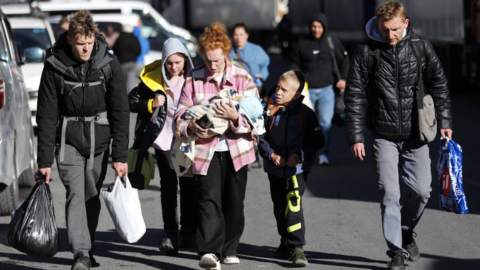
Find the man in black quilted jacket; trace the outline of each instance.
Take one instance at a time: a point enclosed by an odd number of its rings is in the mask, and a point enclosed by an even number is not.
[[[376,16],[367,23],[367,33],[370,39],[356,48],[347,81],[345,96],[346,131],[348,143],[354,156],[362,161],[365,155],[363,130],[364,126],[364,105],[367,100],[366,125],[371,132],[374,166],[379,189],[384,237],[389,248],[388,254],[391,258],[387,269],[404,270],[404,258],[414,262],[420,258],[419,248],[413,238],[416,234],[412,231],[418,223],[430,196],[431,172],[428,145],[420,140],[416,100],[417,70],[417,61],[412,42],[418,42],[418,38],[414,34],[407,18],[405,10],[401,3],[389,0],[377,9]],[[431,44],[426,40],[419,38],[423,43],[425,59],[422,73],[426,92],[432,96],[436,114],[437,127],[442,137],[452,138],[452,120],[449,95],[446,78],[439,60]],[[400,204],[399,177],[403,180],[410,189],[410,195],[402,208]],[[374,62],[369,55],[376,55]]]

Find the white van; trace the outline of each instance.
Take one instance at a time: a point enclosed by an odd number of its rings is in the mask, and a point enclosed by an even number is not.
[[[149,26],[153,23],[159,25],[167,31],[177,36],[179,36],[195,44],[199,41],[187,30],[171,24],[148,3],[139,1],[98,1],[94,2],[86,1],[54,1],[50,2],[34,1],[31,7],[38,7],[43,12],[51,16],[58,15],[69,15],[69,13],[75,12],[81,10],[90,10],[91,13],[111,13],[132,14],[136,14],[140,15],[143,26]]]
[[[39,47],[46,51],[55,43],[54,35],[49,22],[43,19],[28,17],[9,18],[9,20],[14,34],[14,37],[18,52],[20,57],[23,58],[23,52],[26,48],[33,47]],[[29,97],[29,105],[31,112],[31,119],[33,127],[37,127],[36,119],[38,90],[43,69],[43,62],[38,63],[27,63],[21,66],[22,72],[25,79],[25,83]]]

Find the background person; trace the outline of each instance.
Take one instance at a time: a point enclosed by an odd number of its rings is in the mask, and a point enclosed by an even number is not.
[[[160,175],[161,206],[166,237],[161,242],[159,250],[173,256],[178,253],[178,242],[177,197],[177,176],[172,163],[171,148],[173,137],[173,119],[178,105],[185,79],[186,74],[193,68],[193,64],[186,49],[178,39],[171,38],[164,42],[162,57],[166,61],[158,60],[146,66],[141,73],[140,78],[142,82],[129,93],[130,110],[137,113],[134,148],[140,148],[146,127],[155,109],[160,107],[159,115],[152,133],[152,140],[151,144],[154,148]],[[192,234],[196,228],[194,218],[196,183],[193,177],[180,177],[181,229],[180,246],[185,247],[195,246]]]
[[[89,11],[80,11],[71,16],[69,31],[62,34],[49,53],[45,62],[39,89],[37,118],[38,128],[38,168],[46,177],[48,183],[55,154],[59,176],[66,189],[66,221],[69,245],[74,255],[73,270],[83,270],[98,265],[92,255],[92,244],[94,240],[101,207],[99,195],[106,173],[110,152],[109,147],[112,142],[112,166],[120,177],[127,174],[128,168],[127,164],[129,121],[128,103],[122,71],[116,57],[108,52],[108,46],[103,36],[98,31]],[[105,74],[105,68],[100,63],[108,64],[111,74]],[[99,81],[101,71],[106,79],[98,84],[92,84]],[[91,83],[84,87],[83,82]]]
[[[55,39],[58,40],[61,34],[67,31],[68,31],[69,27],[69,22],[67,17],[63,15],[59,23],[58,27],[55,31]]]
[[[367,23],[366,29],[370,40],[357,46],[349,74],[345,97],[346,130],[348,143],[354,156],[362,161],[365,155],[363,127],[364,123],[364,104],[368,100],[366,124],[371,131],[373,159],[380,197],[383,233],[389,249],[387,253],[391,258],[387,269],[397,270],[404,269],[404,257],[414,262],[420,258],[419,248],[413,238],[414,232],[430,196],[431,188],[431,168],[428,145],[420,140],[418,127],[416,97],[416,81],[418,65],[412,42],[420,37],[415,36],[403,6],[400,2],[388,1],[380,6],[376,11],[376,16]],[[441,136],[451,138],[452,116],[447,81],[439,60],[431,44],[422,38],[426,63],[423,72],[425,90],[432,96],[436,112],[436,119]],[[408,198],[401,208],[399,178],[405,182],[410,191]],[[379,60],[374,67],[368,67],[370,51],[369,46],[374,50],[379,50]],[[369,68],[377,71],[369,78],[364,76],[369,73]]]
[[[128,92],[136,86],[136,62],[138,57],[141,53],[141,47],[139,42],[137,38],[133,34],[133,26],[129,25],[124,25],[121,32],[119,36],[116,40],[114,45],[112,49],[114,53],[117,57],[121,65],[122,70],[124,74],[126,86]]]
[[[206,269],[220,269],[220,258],[223,257],[222,262],[228,264],[238,264],[237,249],[244,227],[245,220],[244,213],[244,203],[247,180],[247,165],[255,161],[255,155],[251,133],[251,127],[234,106],[217,106],[217,116],[230,121],[230,127],[224,134],[205,139],[201,138],[196,139],[197,154],[192,168],[198,182],[198,197],[199,210],[197,236],[198,253],[202,256],[199,266]],[[197,118],[190,120],[185,120],[185,113],[192,106],[206,104],[223,89],[232,89],[237,91],[239,95],[252,96],[258,97],[258,90],[249,74],[243,69],[235,66],[228,60],[227,55],[231,48],[231,42],[227,34],[226,28],[221,22],[216,22],[206,28],[199,40],[199,50],[204,56],[205,64],[195,68],[187,77],[176,115],[176,129],[175,133],[176,137],[201,135],[205,136],[208,131],[196,124]]]
[[[345,87],[345,80],[347,76],[349,67],[349,60],[346,52],[342,44],[335,38],[331,38],[333,44],[335,48],[335,55],[341,77],[339,79],[334,69],[333,60],[330,47],[328,41],[328,24],[326,16],[322,13],[318,13],[310,22],[310,34],[306,37],[298,42],[294,47],[291,56],[291,69],[300,69],[306,77],[310,95],[310,99],[314,108],[325,138],[325,146],[320,150],[319,157],[319,165],[329,165],[328,153],[331,147],[331,127],[334,114],[335,96],[333,86],[337,87],[342,92]]]
[[[249,72],[258,88],[259,88],[259,92],[262,98],[267,95],[265,86],[263,88],[263,82],[267,79],[269,74],[268,67],[270,63],[270,59],[268,55],[261,46],[248,42],[249,32],[246,24],[242,22],[234,25],[233,30],[233,34],[234,46],[227,56],[232,60],[232,62],[243,68]]]

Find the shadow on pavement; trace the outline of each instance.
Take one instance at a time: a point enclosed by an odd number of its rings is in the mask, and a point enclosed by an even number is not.
[[[453,269],[472,270],[478,270],[480,267],[480,259],[460,259],[449,257],[439,256],[428,254],[422,254],[421,257],[436,260],[432,265],[434,265],[429,269],[436,270],[449,270]]]
[[[315,196],[323,198],[362,201],[379,203],[378,191],[372,162],[370,136],[369,131],[365,132],[365,142],[366,157],[364,161],[354,159],[346,142],[345,127],[340,128],[332,126],[332,147],[329,154],[330,166],[324,166],[314,165],[308,179],[307,187]],[[480,143],[473,134],[480,134],[480,125],[472,123],[479,123],[477,118],[480,113],[480,107],[476,106],[480,100],[480,96],[464,95],[452,95],[452,109],[454,116],[453,140],[462,146],[463,156],[464,189],[466,194],[470,214],[480,214],[480,197],[473,195],[480,193],[480,170],[477,170],[480,150]],[[443,211],[439,206],[439,189],[437,167],[436,169],[439,153],[439,135],[436,140],[429,144],[432,176],[432,193],[426,208]],[[401,181],[402,203],[406,200],[409,193],[405,185]]]

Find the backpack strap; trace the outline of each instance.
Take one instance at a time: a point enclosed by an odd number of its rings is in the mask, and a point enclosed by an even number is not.
[[[410,40],[414,54],[416,58],[417,62],[417,68],[416,87],[416,91],[417,109],[423,109],[424,86],[423,79],[423,72],[426,66],[426,61],[424,43],[422,39],[418,36],[412,35]]]
[[[333,66],[335,74],[337,78],[337,80],[339,80],[341,79],[341,75],[340,74],[336,57],[334,42],[331,36],[327,36],[327,40],[329,45],[330,51],[332,58]]]
[[[112,77],[112,73],[110,65],[110,63],[108,63],[102,67],[99,72],[100,72],[99,78],[100,76],[100,81],[103,85],[105,93],[106,91],[106,85],[110,80]]]
[[[55,84],[57,91],[57,92],[60,97],[63,96],[64,92],[64,79],[62,75],[58,74],[56,73],[58,72],[53,72],[54,74]]]

